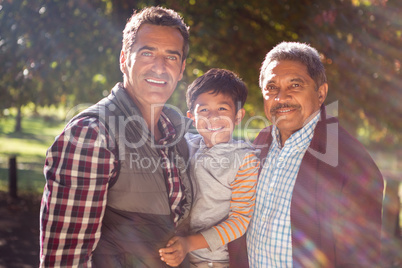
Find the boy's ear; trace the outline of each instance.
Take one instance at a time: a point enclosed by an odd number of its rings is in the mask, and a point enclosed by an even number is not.
[[[246,109],[242,108],[240,109],[239,109],[235,117],[235,125],[237,125],[241,122],[245,115],[245,110]]]
[[[189,111],[187,111],[187,117],[193,120],[193,121],[192,125],[195,126],[195,119],[193,114]]]

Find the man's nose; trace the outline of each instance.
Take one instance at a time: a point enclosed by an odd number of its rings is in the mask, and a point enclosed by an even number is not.
[[[280,102],[287,101],[290,96],[289,95],[287,91],[285,90],[279,90],[279,91],[276,97],[275,96],[275,101]]]
[[[166,65],[165,58],[161,56],[156,56],[158,57],[155,57],[152,68],[153,71],[158,74],[164,73],[166,69]]]

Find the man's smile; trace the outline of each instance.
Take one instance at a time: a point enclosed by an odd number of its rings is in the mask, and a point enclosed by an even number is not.
[[[150,78],[146,79],[145,80],[149,83],[157,84],[159,85],[163,85],[167,84],[167,82],[162,80],[157,80]]]

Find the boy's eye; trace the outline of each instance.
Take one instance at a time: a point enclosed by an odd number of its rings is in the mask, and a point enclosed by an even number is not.
[[[221,111],[223,111],[228,110],[224,107],[220,107],[219,110]]]
[[[206,112],[208,110],[205,108],[201,109],[200,108],[199,112]]]

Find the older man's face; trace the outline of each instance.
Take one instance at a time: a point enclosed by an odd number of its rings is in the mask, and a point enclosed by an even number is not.
[[[314,81],[308,74],[307,67],[299,62],[286,60],[284,61],[275,61],[271,62],[265,72],[265,79],[264,77],[262,92],[264,100],[264,108],[266,116],[271,122],[277,126],[281,134],[282,144],[295,132],[302,128],[318,112],[321,105],[326,98],[328,87],[326,83],[322,85],[316,90],[317,87]]]

